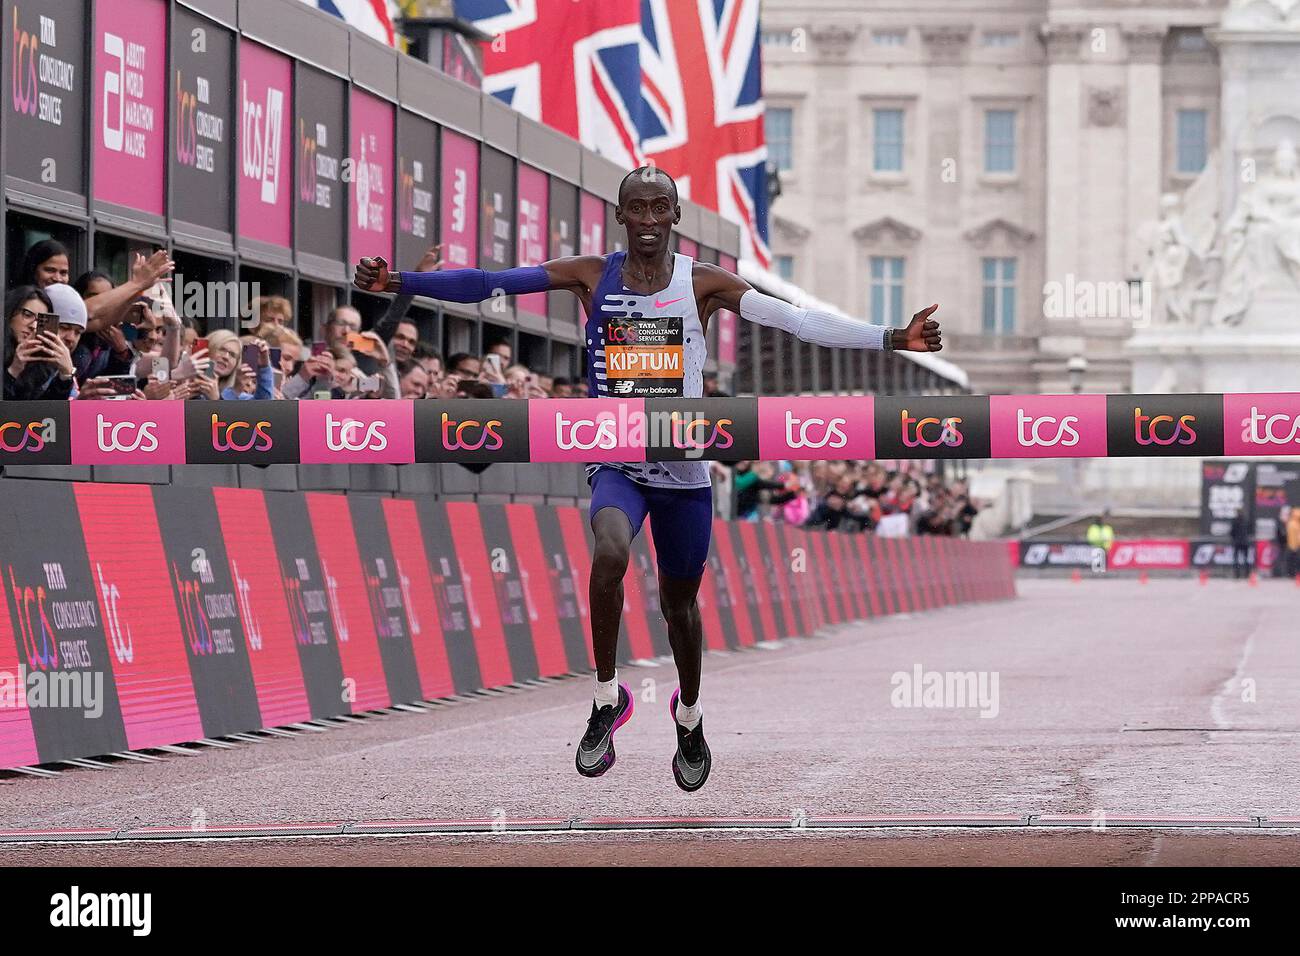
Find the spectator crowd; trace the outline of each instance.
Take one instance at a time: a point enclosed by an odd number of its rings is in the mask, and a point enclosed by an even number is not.
[[[276,295],[256,298],[242,326],[253,328],[242,335],[226,328],[242,317],[180,315],[169,291],[174,263],[165,251],[135,255],[128,280],[118,283],[100,270],[72,276],[68,249],[49,238],[31,245],[5,298],[3,393],[4,400],[266,400],[477,398],[586,398],[586,380],[555,377],[515,361],[509,341],[489,342],[481,355],[459,352],[444,356],[420,336],[417,324],[407,319],[411,296],[396,296],[371,330],[364,330],[361,312],[349,305],[337,305],[323,320],[318,341],[306,342],[297,334],[291,301]],[[944,483],[938,476],[888,470],[881,462],[742,462],[713,466],[721,488],[730,488],[734,516],[746,520],[778,520],[801,526],[898,536],[924,534],[965,536],[976,512],[963,482]],[[416,265],[419,272],[441,267],[436,246]],[[705,375],[705,395],[724,396],[714,375]]]
[[[745,461],[713,466],[720,485],[730,484],[734,518],[742,520],[773,520],[800,526],[854,533],[869,532],[884,537],[900,537],[924,534],[967,537],[978,510],[970,497],[965,480],[945,481],[942,475],[893,470],[880,461],[833,460],[806,462]]]
[[[3,399],[8,400],[116,399],[129,400],[369,399],[586,397],[586,381],[554,377],[515,361],[509,341],[489,342],[481,356],[462,352],[445,356],[419,336],[418,325],[406,318],[412,297],[398,295],[372,329],[363,331],[362,313],[350,305],[338,305],[324,319],[318,341],[305,342],[296,331],[292,305],[284,296],[254,298],[249,317],[180,315],[169,290],[175,264],[164,250],[134,257],[129,279],[119,284],[103,272],[89,271],[72,278],[68,249],[51,238],[31,246],[6,296],[3,356]],[[436,246],[416,267],[423,271],[440,268]],[[250,328],[241,334],[222,327],[238,323]]]

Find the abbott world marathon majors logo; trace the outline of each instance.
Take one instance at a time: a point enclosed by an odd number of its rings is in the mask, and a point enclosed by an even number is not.
[[[991,455],[997,458],[1073,457],[1104,457],[1106,453],[1106,397],[1102,395],[1057,396],[989,396],[991,422]]]
[[[1300,454],[1300,393],[1260,393],[1252,394],[1224,395],[1225,432],[1224,437],[1224,455],[1256,455],[1268,453],[1291,455]]]
[[[409,463],[414,461],[413,402],[342,400],[325,402],[298,402],[301,462],[306,463]]]
[[[506,399],[449,399],[414,402],[415,453],[417,462],[524,462],[529,461],[528,402]]]
[[[757,400],[758,426],[760,451],[756,458],[793,460],[825,458],[868,459],[875,457],[874,400],[869,396],[830,396],[825,397],[761,398]]]
[[[253,464],[292,463],[298,461],[299,446],[297,402],[261,401],[227,402],[190,401],[185,403],[186,462],[218,464],[240,463]]]
[[[0,464],[70,464],[69,419],[69,402],[16,402],[0,403]]]
[[[157,465],[180,464],[185,462],[184,403],[152,402],[101,402],[71,402],[72,464],[152,464]]]
[[[989,457],[991,422],[988,396],[888,396],[875,399],[876,458],[932,458],[977,459]]]

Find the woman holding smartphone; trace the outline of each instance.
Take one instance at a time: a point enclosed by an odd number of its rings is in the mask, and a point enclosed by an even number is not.
[[[56,308],[49,292],[32,286],[21,286],[8,293],[5,300],[6,323],[4,349],[4,373],[3,396],[5,400],[65,400],[71,397],[74,386],[74,367],[68,347],[55,329],[62,328],[62,318],[54,313]],[[69,286],[62,286],[75,297]]]
[[[208,351],[223,400],[273,399],[275,395],[269,348],[264,340],[249,336],[242,340],[232,331],[221,329],[209,333],[207,337]]]

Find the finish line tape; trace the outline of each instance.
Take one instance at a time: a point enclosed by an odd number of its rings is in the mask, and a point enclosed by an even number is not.
[[[678,399],[227,401],[0,402],[0,464],[398,464],[418,462],[578,462],[663,460],[986,459],[1281,455],[1300,455],[1300,394],[1288,393],[1122,395],[842,396]]]

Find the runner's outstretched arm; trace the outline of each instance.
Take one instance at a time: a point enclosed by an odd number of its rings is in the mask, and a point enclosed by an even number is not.
[[[579,256],[553,260],[538,266],[520,267],[498,271],[487,271],[479,269],[459,269],[434,272],[391,272],[383,258],[361,258],[355,269],[354,284],[364,291],[422,295],[446,301],[465,303],[481,302],[497,295],[514,295],[565,289],[577,291],[588,287],[593,273],[598,278],[602,262],[599,257]]]
[[[720,308],[730,310],[757,324],[781,329],[808,343],[828,347],[880,350],[937,351],[943,349],[939,322],[929,318],[938,308],[937,303],[916,313],[906,328],[896,329],[871,324],[818,309],[797,307],[785,301],[758,291],[743,279],[719,267],[709,266],[707,270],[708,314]]]

